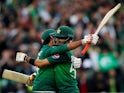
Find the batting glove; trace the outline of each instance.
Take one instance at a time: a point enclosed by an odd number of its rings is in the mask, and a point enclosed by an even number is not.
[[[82,44],[91,43],[93,39],[93,38],[92,34],[88,34],[90,35],[85,35],[83,40],[82,38]]]
[[[81,58],[77,58],[73,56],[71,56],[71,61],[74,68],[80,68],[82,63]]]
[[[26,58],[27,54],[21,52],[17,52],[16,55],[16,61],[19,62],[24,62],[25,60],[25,56]]]
[[[36,73],[34,73],[30,75],[27,81],[27,84],[25,85],[29,86],[33,86],[33,82],[36,76]]]
[[[95,45],[98,41],[99,37],[98,35],[94,34],[92,35],[93,39],[91,43]]]

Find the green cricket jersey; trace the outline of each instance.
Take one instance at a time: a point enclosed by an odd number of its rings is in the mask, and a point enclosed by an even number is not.
[[[78,84],[76,78],[76,71],[73,67],[72,65],[71,58],[72,53],[71,52],[67,52],[65,53],[64,53],[60,55],[57,56],[59,57],[52,57],[46,58],[50,61],[48,62],[57,62],[55,63],[59,62],[59,63],[55,65],[54,70],[56,87],[59,92],[57,93],[79,93],[79,90],[77,84]]]
[[[42,59],[47,58],[51,64],[55,64],[53,65],[51,65],[40,68],[40,70],[39,70],[37,75],[34,81],[33,90],[34,91],[55,91],[56,89],[60,92],[58,93],[79,93],[79,91],[77,85],[76,75],[76,71],[71,64],[71,55],[73,55],[69,52],[65,52],[69,50],[68,49],[66,45],[51,47],[47,45],[45,45],[39,53],[39,59]],[[56,53],[60,53],[55,55],[52,54],[55,54]],[[52,56],[50,55],[54,55]],[[52,57],[49,57],[50,56]]]
[[[54,75],[55,77],[54,73],[55,75],[54,70],[54,66],[52,65],[48,65],[50,66],[47,66],[40,68],[38,72],[34,81],[33,87],[33,91],[51,91],[55,90],[55,83],[54,80],[55,82],[54,78],[55,79]],[[60,54],[65,52],[68,51],[67,45],[58,46],[57,48],[48,46],[49,45],[44,45],[38,55],[39,60],[40,59],[44,59],[54,54],[58,53],[58,50]]]

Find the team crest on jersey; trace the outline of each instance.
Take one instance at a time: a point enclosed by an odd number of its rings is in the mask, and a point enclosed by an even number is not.
[[[56,54],[51,57],[54,59],[59,59],[60,57],[60,55],[58,54]]]

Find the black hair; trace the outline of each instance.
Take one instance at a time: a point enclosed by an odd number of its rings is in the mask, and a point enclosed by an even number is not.
[[[43,45],[45,45],[49,43],[51,38],[50,36],[47,38],[46,39],[43,43]]]

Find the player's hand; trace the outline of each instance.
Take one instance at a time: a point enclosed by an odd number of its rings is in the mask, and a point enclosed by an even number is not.
[[[99,37],[98,35],[94,34],[92,36],[93,38],[91,43],[95,45],[98,41]]]
[[[16,55],[16,61],[19,62],[24,62],[25,60],[25,56],[26,58],[27,54],[21,52],[17,52]]]
[[[33,86],[33,82],[36,76],[36,73],[34,73],[30,75],[28,80],[27,81],[27,85],[29,86]]]
[[[82,44],[85,43],[83,44],[90,43],[91,43],[95,45],[98,41],[99,37],[98,35],[94,34],[87,34],[89,35],[85,35],[84,38],[83,40],[82,38]]]
[[[76,58],[78,57],[71,56],[71,61],[75,69],[76,68],[80,68],[82,63],[81,58]]]
[[[87,34],[89,35],[85,35],[84,38],[83,40],[82,38],[82,43],[86,44],[87,43],[91,43],[93,39],[93,38],[92,34]]]

